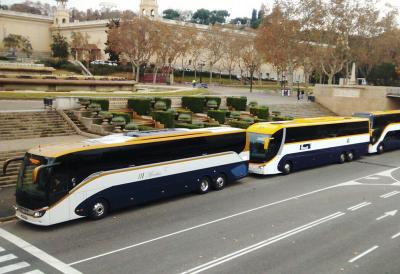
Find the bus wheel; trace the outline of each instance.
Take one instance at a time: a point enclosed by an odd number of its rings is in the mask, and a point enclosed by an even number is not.
[[[339,157],[339,164],[342,164],[346,162],[346,153],[341,153]]]
[[[107,216],[109,210],[109,206],[107,202],[106,201],[102,199],[97,199],[92,205],[90,213],[90,218],[94,220],[99,220]]]
[[[377,148],[377,153],[379,154],[383,154],[384,152],[384,147],[383,143],[380,143]]]
[[[354,153],[351,151],[347,153],[346,157],[348,162],[352,162],[353,161],[355,157],[354,158]]]
[[[289,162],[285,162],[283,166],[283,171],[281,172],[285,175],[287,175],[291,173],[293,168],[292,163],[288,161]]]
[[[210,178],[208,177],[203,177],[200,181],[200,183],[198,189],[198,193],[201,194],[205,194],[209,192],[211,186],[211,182],[212,183]]]
[[[226,184],[226,176],[223,174],[222,174],[218,175],[218,176],[213,183],[213,189],[217,191],[219,191],[225,188]]]

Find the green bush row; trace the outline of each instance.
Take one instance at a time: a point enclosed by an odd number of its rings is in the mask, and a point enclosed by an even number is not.
[[[133,99],[128,99],[128,108],[134,111],[139,115],[150,115],[152,107],[152,99],[150,98],[131,98]]]
[[[167,109],[171,109],[172,105],[172,100],[170,98],[156,97],[155,96],[154,102],[157,103],[159,101],[161,101],[165,103],[167,107]]]
[[[250,109],[250,113],[255,116],[256,116],[260,119],[265,119],[265,120],[269,119],[270,114],[269,112],[269,108],[267,107],[253,107],[251,108]]]
[[[226,111],[218,110],[209,110],[208,112],[208,116],[219,122],[219,124],[225,124],[226,118]]]
[[[246,111],[247,107],[247,97],[228,97],[227,100],[227,105],[228,107],[237,111]]]
[[[234,120],[233,120],[229,122],[229,125],[232,127],[244,129],[246,129],[255,123],[250,122]]]
[[[129,124],[130,123],[132,118],[130,114],[129,113],[117,112],[113,112],[112,114],[114,118],[116,117],[120,117],[124,118],[127,124]]]
[[[203,113],[206,104],[206,100],[205,97],[200,97],[188,96],[184,96],[186,97],[182,97],[182,107],[188,109],[194,113]]]
[[[152,115],[154,120],[163,124],[165,128],[174,128],[175,126],[175,116],[173,112],[169,111],[154,111]]]
[[[91,104],[97,104],[101,106],[101,110],[103,111],[107,111],[109,110],[109,106],[110,104],[108,100],[106,99],[95,99],[91,98],[90,101]]]

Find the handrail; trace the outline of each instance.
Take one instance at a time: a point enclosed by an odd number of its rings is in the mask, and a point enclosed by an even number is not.
[[[3,165],[3,176],[6,176],[6,172],[8,167],[10,163],[24,160],[24,157],[16,157],[18,158],[13,158],[5,161]]]

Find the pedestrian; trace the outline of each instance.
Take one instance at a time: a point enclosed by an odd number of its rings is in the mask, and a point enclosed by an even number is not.
[[[301,100],[305,99],[304,98],[305,91],[303,89],[301,92]]]
[[[195,88],[197,83],[198,82],[194,79],[192,82],[193,89],[194,88]]]
[[[301,93],[299,88],[298,90],[297,88],[297,98],[299,102],[300,98],[300,93]]]

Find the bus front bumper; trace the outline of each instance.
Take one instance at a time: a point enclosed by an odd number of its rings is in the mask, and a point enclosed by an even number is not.
[[[259,164],[254,163],[250,163],[249,166],[249,173],[261,175],[272,175],[279,174],[282,173],[275,168],[271,168],[273,167],[271,165]]]
[[[50,222],[49,214],[48,213],[45,209],[36,211],[34,211],[17,206],[15,206],[16,216],[18,219],[35,225],[42,226],[48,226]]]

